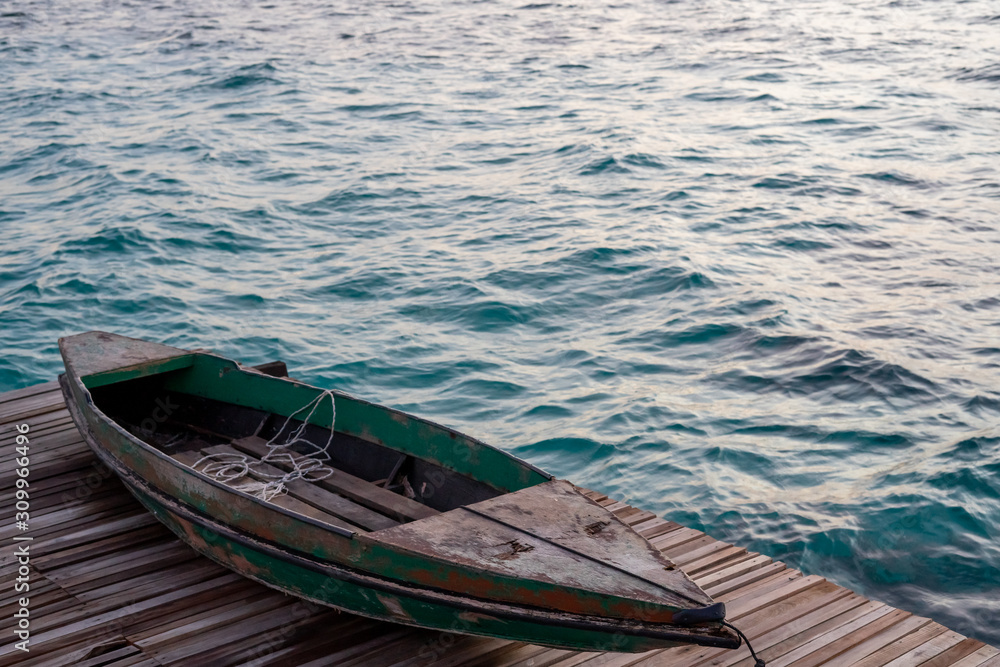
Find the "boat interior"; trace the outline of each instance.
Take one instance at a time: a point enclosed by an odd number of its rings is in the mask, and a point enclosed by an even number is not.
[[[273,497],[269,502],[324,523],[357,532],[371,532],[413,521],[504,494],[486,483],[390,447],[334,430],[326,463],[336,472],[318,481],[294,480],[285,485],[286,493]],[[291,469],[291,462],[281,457],[264,464],[259,460],[268,453],[267,442],[284,443],[303,422],[280,415],[164,388],[171,375],[184,372],[175,370],[92,388],[90,392],[98,409],[137,438],[189,467],[208,455],[242,455],[252,462],[251,476],[262,471],[277,476]],[[302,434],[306,440],[321,447],[330,439],[330,429],[307,423]],[[283,363],[276,362],[256,368],[260,372],[280,378],[288,374]],[[289,448],[301,456],[309,452],[299,444]],[[238,488],[245,478],[228,483]]]

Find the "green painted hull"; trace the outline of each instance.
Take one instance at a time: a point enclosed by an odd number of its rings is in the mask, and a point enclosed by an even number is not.
[[[340,578],[332,569],[325,570],[305,561],[276,557],[229,536],[218,526],[206,526],[185,518],[131,485],[130,490],[160,521],[200,553],[244,576],[281,591],[320,604],[378,620],[443,631],[507,639],[558,648],[588,651],[640,652],[672,645],[659,638],[629,636],[619,629],[599,628],[596,623],[586,628],[567,627],[554,618],[550,623],[531,622],[491,614],[466,600],[432,601],[418,591],[408,595]]]

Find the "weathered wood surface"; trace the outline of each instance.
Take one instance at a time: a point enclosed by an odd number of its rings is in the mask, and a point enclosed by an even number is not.
[[[30,653],[13,648],[10,613],[4,615],[0,665],[76,665],[82,667],[160,667],[170,665],[338,666],[407,667],[435,666],[630,667],[634,665],[672,667],[751,667],[746,649],[732,651],[690,646],[645,654],[583,653],[422,630],[373,621],[311,605],[248,581],[197,555],[152,518],[94,458],[69,419],[56,384],[48,383],[0,395],[0,467],[3,471],[2,515],[9,523],[0,524],[0,561],[5,582],[14,580],[15,535],[31,535]],[[726,602],[730,613],[771,667],[810,667],[820,665],[879,667],[1000,667],[1000,650],[951,631],[937,623],[862,597],[817,576],[807,576],[775,561],[594,493],[593,497],[646,536],[712,596]],[[31,529],[23,534],[13,526],[14,424],[30,424]],[[0,589],[0,600],[11,614],[19,595],[10,584]]]

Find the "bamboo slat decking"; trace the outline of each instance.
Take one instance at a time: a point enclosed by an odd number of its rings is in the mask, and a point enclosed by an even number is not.
[[[200,556],[169,533],[131,497],[118,480],[101,468],[73,425],[55,381],[0,395],[0,467],[4,482],[0,536],[5,627],[0,665],[100,667],[262,665],[400,667],[436,666],[627,667],[634,665],[673,667],[724,666],[753,667],[747,651],[686,647],[644,654],[584,653],[422,630],[373,621],[304,603],[245,579]],[[730,614],[771,667],[856,666],[863,667],[1000,667],[1000,651],[929,620],[869,599],[815,576],[807,576],[776,561],[594,493],[593,497],[639,530],[715,598],[726,602]],[[16,424],[30,425],[30,529],[25,533],[16,529],[13,492]],[[19,596],[30,599],[30,653],[15,650],[11,627]],[[15,549],[30,543],[30,593],[16,593],[13,588],[17,567]],[[14,542],[14,536],[31,536],[31,542]]]

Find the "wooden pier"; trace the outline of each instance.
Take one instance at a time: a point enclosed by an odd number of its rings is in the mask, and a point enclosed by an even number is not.
[[[0,665],[101,667],[214,666],[232,665],[402,667],[440,666],[629,667],[633,665],[679,667],[754,665],[746,649],[726,650],[686,647],[641,654],[584,653],[422,630],[370,620],[305,603],[245,579],[195,553],[156,521],[95,458],[73,425],[55,381],[0,395],[0,468],[4,479],[0,531],[4,642],[0,650]],[[594,493],[590,494],[647,537],[715,599],[726,602],[730,617],[749,637],[769,667],[855,666],[862,667],[1000,667],[1000,651],[932,621],[866,598],[817,576],[807,576],[779,562]],[[30,443],[30,528],[22,533],[14,523],[14,491],[17,424],[28,424]],[[20,597],[29,597],[30,653],[17,650],[12,621]],[[30,593],[13,591],[19,565],[16,550],[30,545]]]

